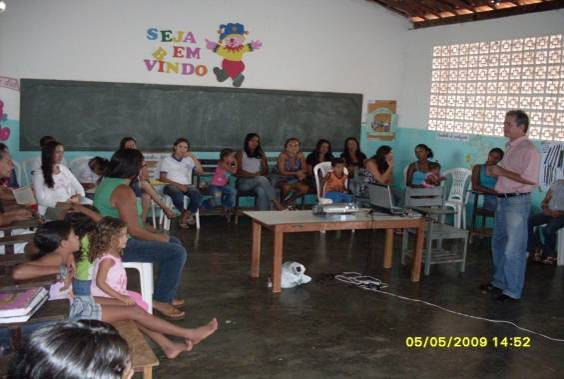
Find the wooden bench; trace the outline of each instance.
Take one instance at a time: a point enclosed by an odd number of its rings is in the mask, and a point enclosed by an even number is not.
[[[139,372],[143,372],[144,379],[152,379],[152,371],[154,367],[159,365],[159,360],[147,343],[143,335],[132,320],[113,322],[112,324],[117,329],[120,334],[127,342],[130,350],[130,354],[134,371]]]

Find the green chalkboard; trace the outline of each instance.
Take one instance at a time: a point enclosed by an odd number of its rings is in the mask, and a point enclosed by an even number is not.
[[[85,150],[92,151],[115,150],[122,136],[133,136],[144,151],[169,149],[176,138],[181,137],[189,138],[193,151],[216,151],[227,147],[239,149],[247,132],[255,132],[260,134],[265,151],[281,151],[286,138],[295,136],[301,138],[303,150],[312,150],[319,138],[328,138],[339,150],[346,137],[360,135],[362,104],[362,94],[356,94],[189,86],[97,82],[21,79],[20,149],[26,151],[39,149],[38,142],[43,135],[51,135],[62,142],[67,150],[76,151]]]

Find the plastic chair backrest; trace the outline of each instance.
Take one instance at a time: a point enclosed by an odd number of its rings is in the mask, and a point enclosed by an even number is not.
[[[91,156],[86,156],[82,157],[78,157],[69,162],[69,168],[75,177],[79,177],[79,171],[81,167],[85,161],[88,161],[94,157]]]
[[[32,187],[32,174],[31,170],[33,164],[36,160],[35,156],[34,158],[30,158],[23,161],[22,164],[22,168],[23,178],[25,178],[26,184]]]
[[[14,160],[12,161],[13,163],[16,174],[16,177],[17,181],[21,188],[22,187],[28,185],[28,183],[24,184],[23,182],[22,184],[22,169],[21,165],[16,161]]]
[[[442,185],[437,187],[424,188],[420,188],[406,187],[406,191],[405,204],[406,207],[427,206],[444,206],[444,188]]]
[[[463,202],[466,200],[465,196],[471,175],[471,170],[464,168],[455,168],[447,170],[442,174],[446,177],[451,177],[451,184],[449,193],[447,201],[456,201]]]

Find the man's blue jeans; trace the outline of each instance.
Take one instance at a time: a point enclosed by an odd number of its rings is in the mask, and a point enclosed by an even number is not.
[[[531,204],[530,195],[525,195],[510,197],[498,197],[497,206],[495,214],[495,223],[492,244],[494,271],[492,285],[502,290],[504,294],[518,300],[521,296],[524,285],[527,259],[527,241],[528,237],[527,228]]]
[[[158,302],[170,303],[175,296],[180,281],[183,268],[187,258],[187,251],[176,237],[171,236],[168,243],[156,241],[147,241],[132,238],[128,240],[123,256],[123,262],[145,262],[152,263],[158,266],[158,276],[155,285],[155,289],[153,297]]]

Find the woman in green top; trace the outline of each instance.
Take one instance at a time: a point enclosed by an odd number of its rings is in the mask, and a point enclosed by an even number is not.
[[[172,319],[181,319],[186,314],[175,307],[183,305],[184,301],[175,298],[176,292],[184,265],[186,261],[187,253],[185,249],[177,238],[163,234],[156,233],[145,227],[140,217],[141,213],[141,206],[137,203],[135,194],[130,185],[137,181],[139,174],[144,166],[144,159],[142,153],[135,149],[119,149],[112,157],[105,176],[97,187],[94,200],[94,204],[102,216],[109,216],[119,218],[127,224],[128,231],[130,238],[123,253],[123,262],[146,262],[155,264],[159,266],[153,299],[153,307],[167,318]]]

